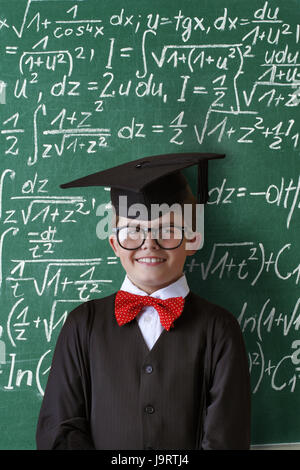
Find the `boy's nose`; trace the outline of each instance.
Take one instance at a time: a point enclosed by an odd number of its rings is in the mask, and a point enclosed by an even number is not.
[[[143,249],[144,248],[150,249],[148,248],[155,249],[159,249],[159,247],[150,231],[148,231],[146,238],[142,246]]]

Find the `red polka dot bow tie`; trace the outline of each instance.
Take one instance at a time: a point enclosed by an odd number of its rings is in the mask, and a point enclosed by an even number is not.
[[[119,290],[116,296],[115,303],[115,314],[118,324],[121,326],[133,320],[139,313],[144,306],[153,306],[158,312],[162,326],[168,331],[173,326],[173,322],[181,315],[184,305],[184,297],[175,297],[163,300],[148,296],[142,296]]]

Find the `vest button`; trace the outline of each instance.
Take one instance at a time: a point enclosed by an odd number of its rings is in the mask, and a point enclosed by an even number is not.
[[[153,406],[151,405],[147,405],[144,409],[144,411],[148,414],[153,414],[155,410]]]
[[[153,366],[151,364],[147,364],[147,366],[146,364],[144,368],[145,372],[145,373],[150,374],[153,372]]]

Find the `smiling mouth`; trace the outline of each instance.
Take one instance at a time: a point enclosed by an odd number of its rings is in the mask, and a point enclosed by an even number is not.
[[[144,264],[151,265],[155,265],[160,264],[166,261],[164,258],[154,257],[144,257],[136,259],[137,262]]]

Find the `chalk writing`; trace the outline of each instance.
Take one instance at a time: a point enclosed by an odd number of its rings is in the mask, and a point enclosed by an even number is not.
[[[300,368],[300,308],[299,211],[300,207],[299,142],[300,62],[299,51],[300,25],[285,1],[248,3],[217,2],[213,10],[209,1],[174,2],[120,2],[29,0],[15,2],[2,0],[0,19],[0,283],[2,303],[0,324],[0,391],[6,398],[31,389],[34,403],[39,405],[44,391],[56,340],[69,312],[79,304],[117,290],[123,275],[119,260],[96,235],[97,207],[109,202],[108,188],[82,188],[60,191],[61,183],[146,155],[190,151],[227,153],[226,162],[210,173],[204,250],[187,259],[185,273],[202,295],[217,303],[227,303],[238,320],[246,342],[252,383],[254,416],[265,405],[263,390],[281,397],[282,407],[299,406]]]

